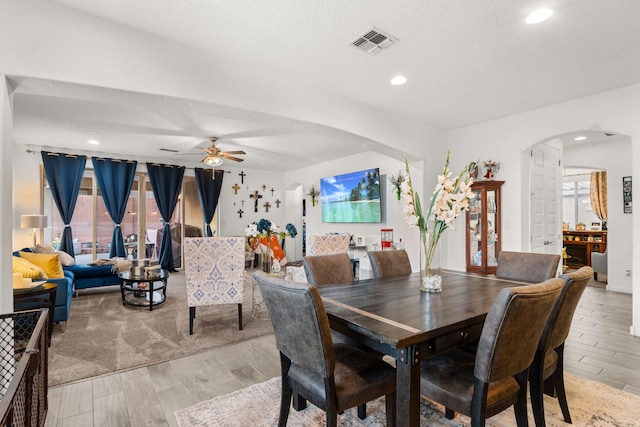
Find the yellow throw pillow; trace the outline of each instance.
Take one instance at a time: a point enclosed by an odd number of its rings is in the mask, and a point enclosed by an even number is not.
[[[23,258],[19,257],[13,256],[12,271],[14,273],[21,273],[25,278],[38,279],[46,279],[47,277],[43,269],[36,265]]]
[[[22,258],[24,258],[43,269],[48,278],[60,278],[64,277],[64,273],[58,254],[39,254],[27,252],[20,251],[19,253]]]

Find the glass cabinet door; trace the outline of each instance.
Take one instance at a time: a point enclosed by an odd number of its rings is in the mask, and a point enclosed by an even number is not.
[[[482,236],[481,232],[482,222],[482,208],[481,191],[473,191],[473,197],[470,201],[470,205],[468,225],[468,234],[467,238],[469,249],[469,259],[467,260],[467,264],[473,266],[482,266]]]
[[[495,273],[498,255],[500,251],[500,189],[503,181],[486,180],[475,182],[472,186],[473,197],[470,201],[470,205],[467,213],[466,236],[467,246],[466,250],[467,262],[467,271],[481,273]]]

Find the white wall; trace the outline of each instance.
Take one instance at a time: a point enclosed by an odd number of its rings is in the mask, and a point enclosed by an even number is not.
[[[217,105],[234,107],[238,113],[255,111],[324,125],[377,141],[416,156],[421,156],[421,143],[429,138],[435,127],[376,107],[355,102],[347,98],[301,85],[269,69],[256,69],[234,60],[213,55],[207,51],[197,49],[104,20],[52,2],[28,0],[0,0],[0,51],[2,55],[2,72],[7,75],[28,76],[162,95],[213,102]]]
[[[522,210],[521,199],[522,177],[520,172],[522,167],[521,152],[541,141],[572,131],[589,130],[602,130],[631,136],[631,155],[632,171],[640,171],[640,153],[638,149],[640,134],[640,85],[633,85],[628,87],[617,89],[555,105],[448,132],[449,145],[453,155],[477,157],[501,162],[501,168],[497,178],[506,181],[502,193],[503,221],[502,225],[503,243],[502,248],[506,250],[521,250],[525,245],[520,234],[523,221],[526,216]],[[633,248],[631,256],[632,261],[633,319],[632,333],[640,332],[640,276],[633,273],[640,270],[640,261],[636,242],[640,242],[640,215],[634,214],[632,230],[627,230],[626,234],[631,237]],[[464,269],[464,235],[451,233],[447,236],[451,254],[456,254],[456,259],[449,258],[449,267]],[[609,286],[618,287],[610,282]]]
[[[629,237],[629,230],[633,228],[632,214],[623,214],[622,187],[622,176],[632,176],[631,141],[629,137],[617,137],[607,141],[589,144],[576,144],[564,148],[563,165],[568,166],[591,167],[607,171],[608,191],[608,231],[607,236],[608,258],[608,282],[607,289],[615,291],[632,292],[632,285],[631,276],[626,276],[626,271],[632,269],[632,256],[633,248],[632,241]]]
[[[321,210],[322,199],[313,208],[310,198],[306,195],[306,212],[307,236],[328,233],[346,233],[358,236],[364,236],[366,245],[371,249],[374,243],[380,244],[380,228],[392,228],[394,232],[394,240],[398,242],[401,237],[405,245],[415,272],[419,267],[419,233],[417,228],[409,229],[402,216],[402,204],[397,199],[394,187],[387,180],[392,174],[397,175],[400,170],[404,171],[404,163],[386,156],[371,152],[367,152],[354,156],[349,156],[333,162],[322,163],[306,168],[285,173],[284,182],[294,182],[304,184],[305,194],[312,184],[319,190],[320,178],[378,167],[380,171],[383,196],[383,222],[366,224],[362,223],[322,223]],[[423,173],[421,164],[411,164],[411,174],[415,185],[418,190],[422,189]],[[365,260],[362,264],[363,271],[369,269]],[[436,173],[432,169],[431,174]]]
[[[225,173],[218,206],[220,218],[220,227],[221,235],[230,236],[244,236],[247,225],[262,218],[268,219],[273,223],[283,226],[285,206],[282,202],[277,208],[276,200],[284,201],[285,195],[281,173],[239,168],[232,166],[228,166],[226,162],[222,168],[231,172]],[[254,212],[254,198],[249,197],[257,190],[262,198],[258,198],[258,212]],[[265,212],[264,203],[271,203],[269,213]],[[236,195],[232,187],[236,184],[241,187]],[[245,173],[244,184],[241,183],[240,171]],[[242,218],[239,217],[238,209],[243,211]],[[274,193],[270,192],[273,187]]]
[[[0,195],[0,201],[11,201],[13,192],[12,187],[13,158],[12,129],[12,121],[11,100],[5,75],[0,75]],[[0,258],[0,300],[0,313],[13,312],[12,267],[12,259],[8,256],[12,248],[12,231],[14,220],[10,203],[1,203],[0,210],[0,252],[3,254]]]

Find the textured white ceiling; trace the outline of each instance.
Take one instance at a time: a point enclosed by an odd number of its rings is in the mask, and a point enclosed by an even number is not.
[[[444,129],[453,129],[640,82],[640,50],[638,44],[639,0],[394,0],[240,0],[132,0],[50,0],[142,31],[190,45],[259,70],[277,71],[294,81],[419,120]],[[187,112],[181,100],[174,100],[160,109],[149,107],[142,98],[128,99],[124,93],[121,101],[89,102],[79,98],[53,97],[41,100],[36,89],[30,94],[22,88],[16,96],[16,134],[38,141],[81,139],[73,130],[90,128],[102,133],[124,134],[139,143],[152,140],[156,147],[191,149],[213,134],[222,137],[220,144],[225,150],[254,146],[261,156],[252,166],[286,154],[299,162],[328,159],[338,153],[345,155],[371,148],[371,142],[346,135],[354,141],[348,148],[326,129],[266,117],[235,117],[228,111],[216,111],[216,106],[199,105],[200,113]],[[397,44],[373,57],[350,46],[350,41],[374,25],[400,39]],[[551,19],[534,27],[524,24],[525,15],[543,5],[555,9]],[[407,76],[409,82],[401,87],[391,87],[388,80],[398,72]],[[307,143],[292,145],[294,138]]]
[[[639,37],[640,3],[636,0],[565,0],[561,1],[487,0],[324,0],[320,1],[282,0],[111,1],[95,0],[55,0],[60,3],[154,34],[172,39],[259,67],[274,68],[298,81],[417,118],[445,129],[456,128],[635,83],[640,80],[640,60]],[[373,25],[399,38],[398,44],[376,56],[370,56],[350,46],[348,42]],[[532,26],[524,24],[526,14],[543,5],[554,8],[555,13],[547,22]],[[404,73],[410,81],[402,88],[389,87],[388,81],[395,73]]]

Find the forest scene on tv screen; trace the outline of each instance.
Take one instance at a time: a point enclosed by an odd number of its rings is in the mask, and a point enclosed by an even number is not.
[[[378,168],[322,178],[320,182],[320,198],[322,213],[322,221],[332,223],[368,223],[381,222],[380,177]]]

